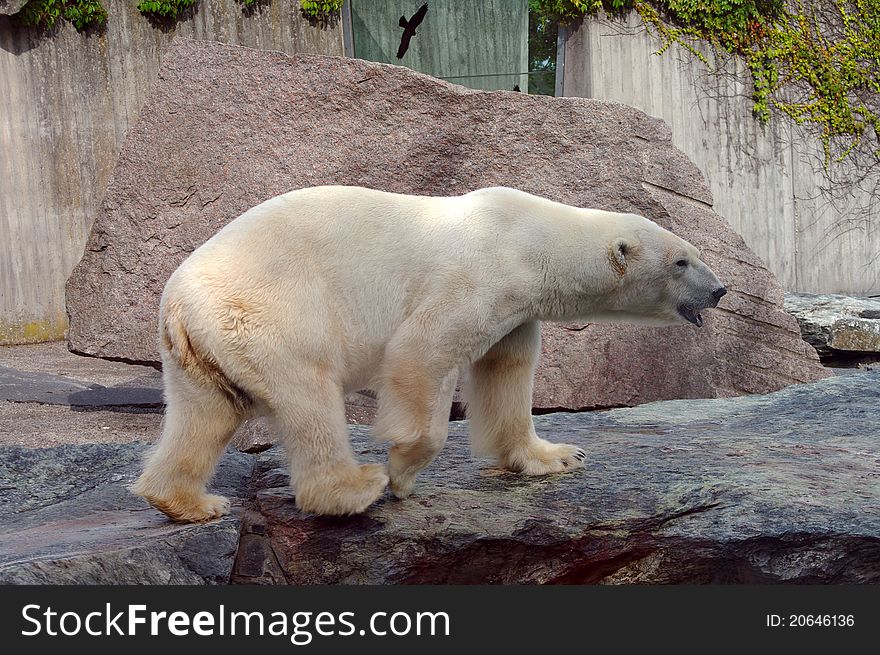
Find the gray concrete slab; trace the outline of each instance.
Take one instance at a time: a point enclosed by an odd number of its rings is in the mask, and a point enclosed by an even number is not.
[[[79,356],[69,352],[64,341],[40,344],[0,347],[0,444],[43,448],[67,444],[153,442],[160,433],[162,417],[161,373],[151,368]]]
[[[76,407],[97,407],[134,406],[159,408],[162,404],[162,389],[154,386],[134,386],[127,384],[109,387],[48,373],[37,373],[20,371],[6,366],[0,366],[0,400],[16,402],[34,402],[45,404],[66,405]]]

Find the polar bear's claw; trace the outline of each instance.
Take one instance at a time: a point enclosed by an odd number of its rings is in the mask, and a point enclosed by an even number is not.
[[[512,451],[502,458],[502,465],[510,470],[529,475],[540,475],[559,472],[583,467],[586,459],[586,452],[574,446],[566,444],[554,444],[542,439],[536,439],[531,441],[525,446]]]

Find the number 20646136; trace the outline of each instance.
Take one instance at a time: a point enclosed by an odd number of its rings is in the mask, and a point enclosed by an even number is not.
[[[854,615],[848,614],[820,614],[822,615],[800,614],[783,615],[775,614],[768,614],[766,617],[766,627],[851,627],[855,625],[855,620]]]

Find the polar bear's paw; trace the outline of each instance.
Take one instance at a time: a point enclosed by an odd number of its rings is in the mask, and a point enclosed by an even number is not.
[[[397,473],[392,471],[390,482],[390,488],[394,496],[399,499],[407,499],[411,494],[415,484],[416,476],[416,471],[405,471]]]
[[[153,506],[165,514],[175,522],[186,523],[194,523],[210,521],[222,517],[230,512],[230,503],[228,499],[218,495],[202,493],[181,493],[168,497],[155,496],[148,493],[140,493],[137,489],[133,490],[143,497]]]
[[[521,447],[512,450],[502,458],[502,465],[507,469],[529,475],[540,475],[567,471],[583,467],[586,459],[586,453],[579,447],[567,444],[555,444],[539,438],[533,440]]]
[[[380,464],[364,464],[359,466],[327,472],[299,481],[296,486],[296,504],[302,511],[325,515],[346,515],[362,513],[382,495],[389,482],[385,467]]]
[[[389,462],[388,471],[390,479],[390,490],[397,499],[404,499],[409,497],[413,490],[418,473],[433,459],[439,449],[429,443],[417,442],[413,444],[399,444],[392,447],[389,452]]]

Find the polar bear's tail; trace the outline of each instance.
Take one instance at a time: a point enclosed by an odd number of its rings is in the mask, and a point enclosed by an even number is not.
[[[201,385],[218,390],[230,401],[238,412],[245,413],[253,402],[249,395],[239,386],[229,379],[211,353],[201,348],[191,339],[184,322],[180,305],[173,300],[163,304],[160,323],[160,340],[167,356],[189,377]]]

